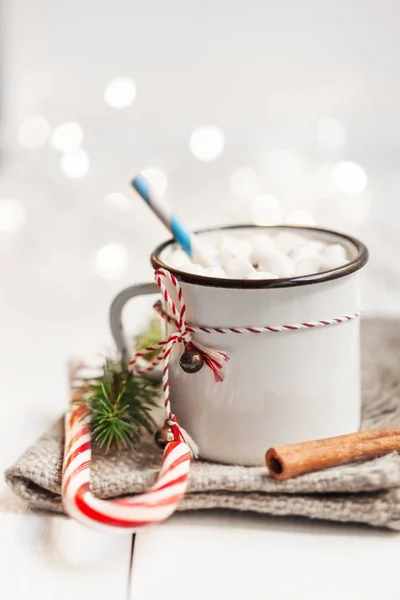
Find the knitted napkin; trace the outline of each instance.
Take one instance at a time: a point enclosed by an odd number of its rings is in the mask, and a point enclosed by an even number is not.
[[[292,515],[346,522],[357,522],[400,530],[400,457],[396,452],[382,457],[361,463],[328,469],[282,482],[272,479],[267,473],[266,467],[247,467],[218,464],[200,460],[192,462],[188,492],[179,509],[183,511],[221,508],[277,515]],[[393,425],[400,426],[400,367],[398,358],[400,351],[400,321],[377,319],[362,321],[362,375],[363,397],[363,429]],[[52,430],[44,434],[33,446],[28,449],[6,473],[6,479],[12,490],[32,507],[63,513],[60,492],[63,445],[63,426],[61,420]],[[117,452],[109,455],[94,452],[91,482],[93,493],[104,499],[143,492],[154,483],[160,466],[161,454],[151,439],[146,439],[132,451]]]

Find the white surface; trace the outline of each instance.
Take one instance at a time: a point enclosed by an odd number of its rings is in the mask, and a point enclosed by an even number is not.
[[[277,519],[255,516],[212,512],[207,514],[177,515],[166,524],[143,532],[136,537],[131,600],[170,600],[187,597],[193,600],[208,598],[227,600],[260,600],[270,598],[274,600],[335,600],[342,598],[356,600],[397,600],[400,596],[400,580],[398,576],[398,554],[400,547],[400,534],[346,525],[336,525],[288,519]],[[151,577],[150,573],[157,573],[157,577]]]
[[[2,514],[0,522],[0,592],[2,597],[17,600],[28,598],[40,600],[63,600],[91,598],[93,593],[101,600],[112,598],[125,598],[128,582],[131,540],[131,536],[102,536],[62,517],[44,516],[37,514],[18,515],[14,514]]]

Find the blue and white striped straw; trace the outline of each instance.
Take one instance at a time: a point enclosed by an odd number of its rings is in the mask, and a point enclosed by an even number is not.
[[[166,204],[164,200],[157,196],[146,179],[142,175],[138,175],[133,179],[132,184],[134,188],[158,217],[171,232],[174,238],[193,261],[205,267],[213,266],[214,262],[206,250],[196,236],[187,229],[176,215],[172,214],[170,207]]]

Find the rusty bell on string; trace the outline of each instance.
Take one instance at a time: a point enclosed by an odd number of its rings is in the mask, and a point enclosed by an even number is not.
[[[190,347],[185,342],[185,350],[181,356],[179,362],[181,367],[186,373],[191,374],[195,373],[201,370],[204,364],[204,359],[201,352],[196,348],[194,346]]]
[[[168,443],[173,442],[175,438],[171,427],[168,423],[168,420],[165,420],[164,425],[156,432],[155,437],[155,441],[158,447],[164,449]]]
[[[194,347],[190,347],[185,342],[185,350],[181,356],[179,362],[181,367],[185,372],[190,374],[198,372],[204,366],[204,360],[201,352]],[[164,425],[155,433],[155,441],[158,447],[164,449],[168,443],[173,442],[175,438],[171,426],[168,424],[168,420],[165,420]]]

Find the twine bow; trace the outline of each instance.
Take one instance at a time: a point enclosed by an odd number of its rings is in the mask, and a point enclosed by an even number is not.
[[[169,323],[175,325],[181,332],[178,338],[175,339],[175,342],[183,342],[187,350],[195,348],[200,352],[206,365],[212,370],[216,382],[223,382],[223,375],[222,371],[223,367],[223,361],[228,361],[229,359],[228,355],[223,351],[207,346],[192,338],[192,333],[196,331],[192,326],[188,325],[184,319],[180,327],[178,320],[173,318],[163,309],[161,301],[157,301],[153,307],[160,316]],[[173,334],[167,339],[170,339]]]

